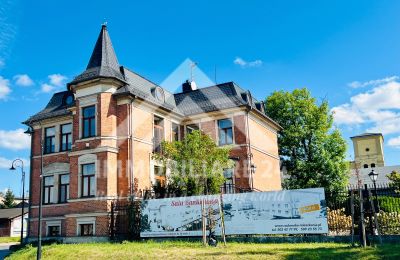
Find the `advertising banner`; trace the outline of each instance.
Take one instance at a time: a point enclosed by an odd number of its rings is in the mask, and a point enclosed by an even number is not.
[[[142,203],[141,237],[148,237],[202,236],[202,216],[201,204],[204,202],[206,215],[211,216],[216,224],[216,233],[220,234],[221,223],[220,204],[223,210],[226,235],[245,234],[319,234],[328,233],[327,215],[324,188],[315,188],[313,189],[287,190],[280,191],[227,194],[222,196],[216,195],[147,200]]]

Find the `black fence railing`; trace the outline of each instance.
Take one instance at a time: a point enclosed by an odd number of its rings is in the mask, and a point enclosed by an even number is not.
[[[246,188],[238,186],[234,184],[224,183],[220,188],[220,192],[223,194],[244,193],[247,192],[260,192],[260,190],[253,188]]]
[[[363,186],[360,190],[356,187],[349,187],[346,191],[331,193],[326,193],[326,197],[325,201],[327,209],[327,215],[329,232],[328,235],[333,236],[361,235],[363,225],[367,236],[380,234],[383,235],[400,235],[400,194],[396,189],[386,185],[377,185],[376,190],[372,184],[371,186]],[[184,196],[183,194],[162,194],[154,190],[146,190],[141,192],[134,200],[121,200],[112,202],[110,233],[111,239],[136,239],[140,237],[140,225],[142,220],[140,215],[141,203],[149,199]],[[226,194],[248,192],[258,190],[244,189],[240,188],[232,184],[226,184],[221,187],[221,192]]]
[[[327,193],[326,196],[328,225],[329,227],[329,235],[360,235],[362,231],[361,228],[363,223],[367,235],[396,235],[400,234],[400,194],[395,188],[382,184],[376,186],[376,190],[374,185],[365,185],[359,188],[355,186],[349,187],[349,190],[339,193]]]

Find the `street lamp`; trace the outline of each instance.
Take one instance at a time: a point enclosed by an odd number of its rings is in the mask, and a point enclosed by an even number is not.
[[[43,138],[43,127],[40,121],[36,122],[40,125],[41,133],[40,137],[41,157],[39,181],[39,203],[38,230],[38,241],[37,256],[37,260],[41,259],[42,250],[41,246],[42,238],[42,212],[43,192],[43,155],[44,151]],[[29,122],[29,126],[28,130],[25,131],[25,133],[31,135],[33,141],[33,135],[35,131],[34,130],[31,125],[31,122]],[[31,152],[31,159],[32,157],[32,150]]]
[[[378,172],[377,174],[373,168],[372,170],[368,175],[373,183],[374,187],[374,188],[376,203],[378,203],[377,192],[376,183],[378,176]]]
[[[23,240],[24,224],[24,220],[25,196],[25,179],[24,162],[20,159],[15,159],[12,163],[10,170],[16,170],[15,166],[16,167],[20,167],[21,168],[22,176],[22,207],[21,224],[21,242],[19,243],[23,244]],[[19,164],[19,165],[17,164],[18,162]]]
[[[253,190],[254,187],[253,182],[253,177],[255,173],[257,168],[255,164],[252,163],[250,169],[251,167],[251,189]]]

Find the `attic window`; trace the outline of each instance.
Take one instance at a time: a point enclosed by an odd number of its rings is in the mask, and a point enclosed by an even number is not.
[[[368,152],[371,150],[368,148],[366,148],[365,151]]]
[[[153,97],[154,96],[158,101],[162,102],[166,101],[165,100],[164,90],[160,87],[157,87],[152,90]]]
[[[74,96],[72,94],[68,94],[70,95],[65,96],[64,100],[64,104],[70,106],[68,105],[72,105],[74,100]]]

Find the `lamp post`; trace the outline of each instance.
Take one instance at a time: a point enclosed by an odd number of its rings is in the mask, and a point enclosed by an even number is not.
[[[41,260],[42,250],[41,246],[42,238],[42,212],[43,192],[43,155],[44,151],[43,138],[43,127],[40,121],[36,122],[40,125],[41,132],[40,141],[41,153],[41,157],[39,181],[39,203],[38,230],[38,241],[37,256],[37,260]],[[30,125],[28,129],[25,133],[31,135],[33,139],[34,130]]]
[[[252,191],[254,187],[253,181],[253,177],[255,173],[257,168],[255,164],[252,163],[251,166],[251,187]]]
[[[11,166],[10,169],[11,170],[16,170],[15,166],[16,167],[20,167],[21,168],[22,176],[22,207],[21,224],[21,236],[20,243],[23,244],[24,223],[24,219],[25,199],[25,179],[24,162],[20,159],[18,158],[13,161]],[[19,162],[19,166],[18,164]]]
[[[376,183],[378,176],[378,172],[377,174],[373,168],[372,170],[368,175],[373,183],[374,187],[374,190],[376,203],[378,203],[377,192]]]

